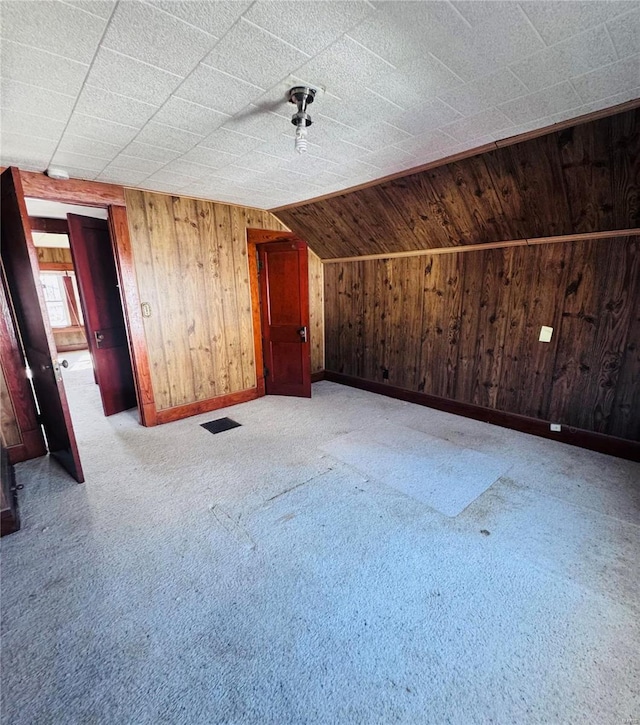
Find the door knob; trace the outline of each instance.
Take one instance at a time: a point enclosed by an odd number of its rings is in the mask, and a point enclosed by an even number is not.
[[[304,326],[300,328],[297,331],[300,337],[303,342],[307,342],[307,328],[308,327]]]
[[[69,364],[67,360],[65,359],[62,360],[58,362],[62,367],[67,368],[69,367]]]

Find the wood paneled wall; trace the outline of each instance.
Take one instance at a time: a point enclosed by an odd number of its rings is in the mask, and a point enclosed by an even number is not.
[[[203,401],[256,387],[256,378],[246,240],[246,228],[287,230],[270,212],[192,199],[126,189],[126,205],[141,303],[149,303],[152,315],[144,320],[156,408],[162,410]],[[314,370],[322,369],[322,312],[321,263],[312,256],[310,263],[311,300]]]
[[[640,237],[545,245],[440,255],[329,264],[325,266],[326,369],[382,383],[385,368],[391,385],[633,440],[640,440]],[[555,328],[550,344],[537,341],[542,324]]]
[[[0,434],[2,443],[5,448],[8,448],[21,445],[23,441],[21,433],[8,389],[4,371],[0,364]]]
[[[309,275],[309,298],[310,328],[309,333],[311,349],[311,373],[323,371],[325,367],[324,358],[325,343],[324,338],[324,279],[323,264],[317,255],[309,249],[308,267]]]
[[[36,247],[38,258],[40,265],[53,264],[63,264],[68,265],[71,270],[73,265],[70,248]]]
[[[520,239],[636,228],[640,225],[640,108],[583,124],[442,166],[322,200],[308,202],[275,212],[279,219],[301,236],[322,259],[440,248]]]

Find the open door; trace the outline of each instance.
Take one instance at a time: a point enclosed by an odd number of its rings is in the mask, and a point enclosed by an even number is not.
[[[308,250],[305,242],[294,240],[262,244],[258,246],[262,338],[265,367],[265,392],[269,394],[311,397],[311,368],[309,334]]]
[[[88,344],[93,360],[95,376],[100,392],[105,417],[136,406],[136,394],[116,269],[108,224],[104,220],[69,214],[67,218],[71,251],[83,312]]]
[[[31,370],[34,389],[50,453],[79,483],[84,481],[79,455],[57,357],[57,353],[40,282],[37,253],[33,244],[19,171],[11,166],[3,172],[0,178],[1,190],[1,257],[27,362]]]

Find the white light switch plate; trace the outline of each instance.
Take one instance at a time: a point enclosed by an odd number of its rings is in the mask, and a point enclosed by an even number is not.
[[[550,342],[552,337],[553,329],[552,327],[542,326],[540,332],[539,341],[544,342]]]

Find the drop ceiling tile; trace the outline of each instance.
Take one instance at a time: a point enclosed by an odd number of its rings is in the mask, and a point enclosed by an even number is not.
[[[637,5],[633,2],[591,0],[566,2],[562,0],[546,0],[542,2],[529,0],[520,3],[522,8],[547,45],[552,45],[583,31],[611,19],[616,15],[635,9]]]
[[[162,104],[182,81],[182,77],[171,73],[105,48],[101,47],[91,68],[87,81],[89,85],[126,96],[147,103],[158,106]]]
[[[242,155],[248,151],[258,147],[265,142],[261,139],[235,132],[223,127],[216,130],[202,141],[200,146],[213,150],[219,150],[231,155]]]
[[[136,139],[122,150],[125,155],[142,159],[167,163],[181,154],[181,150],[174,150],[154,145],[150,143],[145,143]]]
[[[438,94],[439,99],[465,116],[473,115],[496,105],[529,93],[528,88],[508,69],[501,69],[500,71],[478,79],[470,83],[450,91]]]
[[[581,106],[568,112],[555,114],[543,120],[543,122],[537,125],[538,128],[557,123],[578,117],[582,115],[609,108],[630,101],[640,98],[640,79],[638,85],[620,93],[615,94]]]
[[[340,2],[309,0],[302,2],[261,1],[257,0],[244,15],[245,18],[310,55],[315,55],[332,43],[341,35],[374,11],[371,5],[364,1]]]
[[[354,133],[345,134],[342,138],[342,140],[353,144],[369,151],[376,151],[410,138],[411,134],[399,128],[383,122],[378,124],[373,124]]]
[[[2,77],[74,96],[78,93],[86,76],[88,69],[87,65],[43,51],[7,41],[2,41],[0,70]]]
[[[123,153],[115,157],[109,165],[110,169],[114,167],[124,171],[127,170],[146,174],[147,175],[154,173],[162,168],[171,159],[153,160],[131,156]]]
[[[547,49],[511,66],[511,70],[526,84],[531,92],[552,86],[563,80],[568,80],[574,76],[581,75],[602,66],[608,65],[617,60],[616,53],[608,33],[604,26],[598,26]]]
[[[65,121],[69,118],[76,99],[72,96],[6,79],[1,79],[0,102],[1,107],[15,111],[36,114],[54,120]]]
[[[584,103],[594,102],[600,99],[634,88],[638,85],[640,77],[640,55],[635,55],[606,67],[573,79],[572,83]],[[560,112],[560,108],[553,112]]]
[[[307,55],[242,19],[231,29],[204,60],[206,64],[263,88],[270,88],[307,59]],[[242,62],[237,62],[240,57]]]
[[[124,54],[176,74],[186,76],[211,49],[216,42],[216,38],[150,5],[134,0],[128,0],[118,4],[103,41],[104,47]]]
[[[229,166],[240,165],[244,168],[260,172],[273,170],[279,168],[282,163],[282,159],[278,157],[268,155],[259,151],[255,151],[243,156],[238,159],[234,159],[234,164]]]
[[[326,87],[327,91],[340,97],[349,97],[359,85],[370,86],[379,76],[394,70],[393,66],[347,36],[343,36],[331,46],[307,62],[295,71],[295,75],[304,78],[316,87]]]
[[[419,105],[425,101],[436,96],[439,92],[453,88],[462,84],[462,80],[433,56],[428,55],[404,63],[397,69],[380,76],[368,86],[371,90],[396,104],[405,110]]]
[[[500,11],[474,27],[472,43],[470,47],[474,53],[480,54],[494,63],[498,67],[518,61],[523,57],[534,53],[545,48],[545,44],[517,4],[508,4]]]
[[[161,147],[175,151],[186,152],[202,140],[203,135],[192,133],[183,129],[179,129],[152,121],[150,121],[140,132],[134,141],[144,144]],[[134,155],[129,150],[127,154]]]
[[[150,176],[145,180],[145,184],[169,184],[173,186],[178,186],[183,187],[191,184],[195,184],[198,180],[197,178],[189,175],[181,174],[171,170],[168,166]]]
[[[430,156],[434,154],[438,154],[445,156],[449,154],[449,149],[457,143],[454,139],[441,131],[436,129],[432,129],[422,134],[397,143],[396,146],[400,149],[417,157]]]
[[[74,112],[67,127],[68,132],[72,134],[99,141],[106,141],[113,144],[123,146],[129,143],[137,133],[138,129],[133,127],[117,123],[103,119],[100,119]]]
[[[389,122],[404,109],[363,87],[355,94],[351,94],[343,99],[329,94],[324,94],[309,108],[313,119],[319,114],[358,129],[368,126],[374,123]],[[289,106],[292,110],[296,110],[293,106]]]
[[[20,43],[46,51],[54,51],[57,55],[85,63],[90,63],[94,56],[106,25],[106,20],[76,9],[71,6],[49,0],[40,0],[36,2],[25,2],[21,0],[2,0],[2,37]]]
[[[236,115],[226,122],[223,128],[238,133],[256,138],[260,138],[263,142],[280,135],[284,129],[293,128],[289,119],[264,110],[254,106],[249,106],[240,113]]]
[[[176,96],[231,115],[241,110],[263,94],[263,89],[222,72],[212,67],[200,64],[175,92]]]
[[[459,142],[465,142],[477,139],[486,135],[490,136],[492,139],[499,138],[499,132],[512,126],[512,121],[499,110],[495,108],[492,108],[481,112],[477,115],[461,119],[441,128],[442,131],[451,136]]]
[[[438,99],[434,99],[420,106],[400,114],[394,121],[394,125],[407,132],[417,136],[421,134],[452,122],[462,117],[461,114],[448,106]]]
[[[470,35],[470,28],[450,4],[443,2],[382,2],[377,5],[378,11],[349,32],[349,36],[380,56],[396,66],[414,58],[423,57],[435,47],[448,44],[456,37]]]
[[[99,181],[135,187],[139,187],[148,175],[144,172],[139,172],[128,169],[121,169],[116,167],[108,166],[95,178]]]
[[[162,171],[169,173],[176,174],[180,176],[187,176],[194,179],[201,180],[210,176],[216,172],[211,167],[188,160],[184,156],[169,163]]]
[[[13,133],[32,136],[57,141],[59,140],[65,128],[65,122],[44,118],[38,115],[14,111],[7,109],[2,109],[1,116],[1,121],[2,129]]]
[[[323,186],[331,184],[335,184],[339,185],[344,184],[348,181],[347,177],[333,171],[323,170],[325,171],[320,171],[312,175],[309,180],[319,185]]]
[[[51,162],[52,165],[59,166],[67,170],[72,167],[77,169],[79,168],[88,171],[98,173],[103,170],[108,163],[108,160],[103,158],[65,151],[62,151],[58,149],[55,154]]]
[[[222,151],[218,149],[211,149],[198,145],[182,156],[183,160],[204,165],[212,169],[218,169],[237,162],[239,156]]]
[[[63,136],[59,146],[59,151],[67,151],[83,155],[104,158],[109,162],[119,151],[122,146],[94,139],[90,139],[74,135],[67,131]]]
[[[157,110],[157,106],[146,103],[102,89],[91,86],[85,85],[79,97],[76,108],[77,112],[139,128],[143,126]]]
[[[223,169],[215,170],[208,179],[223,179],[232,182],[231,189],[236,184],[253,180],[263,172],[259,171],[259,170],[236,166],[228,166]]]
[[[24,135],[11,132],[3,128],[0,137],[0,164],[5,165],[16,165],[22,168],[29,169],[44,170],[48,165],[56,146],[56,140],[39,138],[29,135]]]
[[[472,26],[478,25],[495,15],[506,10],[508,6],[515,6],[516,2],[510,2],[506,0],[482,0],[482,2],[475,0],[463,0],[461,1],[456,1],[452,3],[456,9],[467,21]]]
[[[582,102],[570,83],[564,82],[552,87],[499,105],[499,109],[516,125],[542,118],[564,110],[578,107]]]
[[[222,37],[231,27],[242,13],[250,6],[251,2],[244,0],[235,0],[231,1],[217,0],[213,2],[209,0],[155,0],[154,4],[159,8],[204,31],[218,38]]]
[[[200,105],[172,96],[155,115],[154,122],[160,123],[203,136],[208,135],[230,118],[228,115]]]
[[[606,24],[619,58],[623,59],[629,56],[640,52],[640,8],[635,11],[622,15]]]
[[[409,152],[397,147],[390,147],[366,154],[362,156],[362,161],[384,169],[392,166],[408,164],[409,166],[418,164],[416,156]]]
[[[109,19],[117,1],[115,0],[63,0],[63,3],[85,11],[104,19]]]

